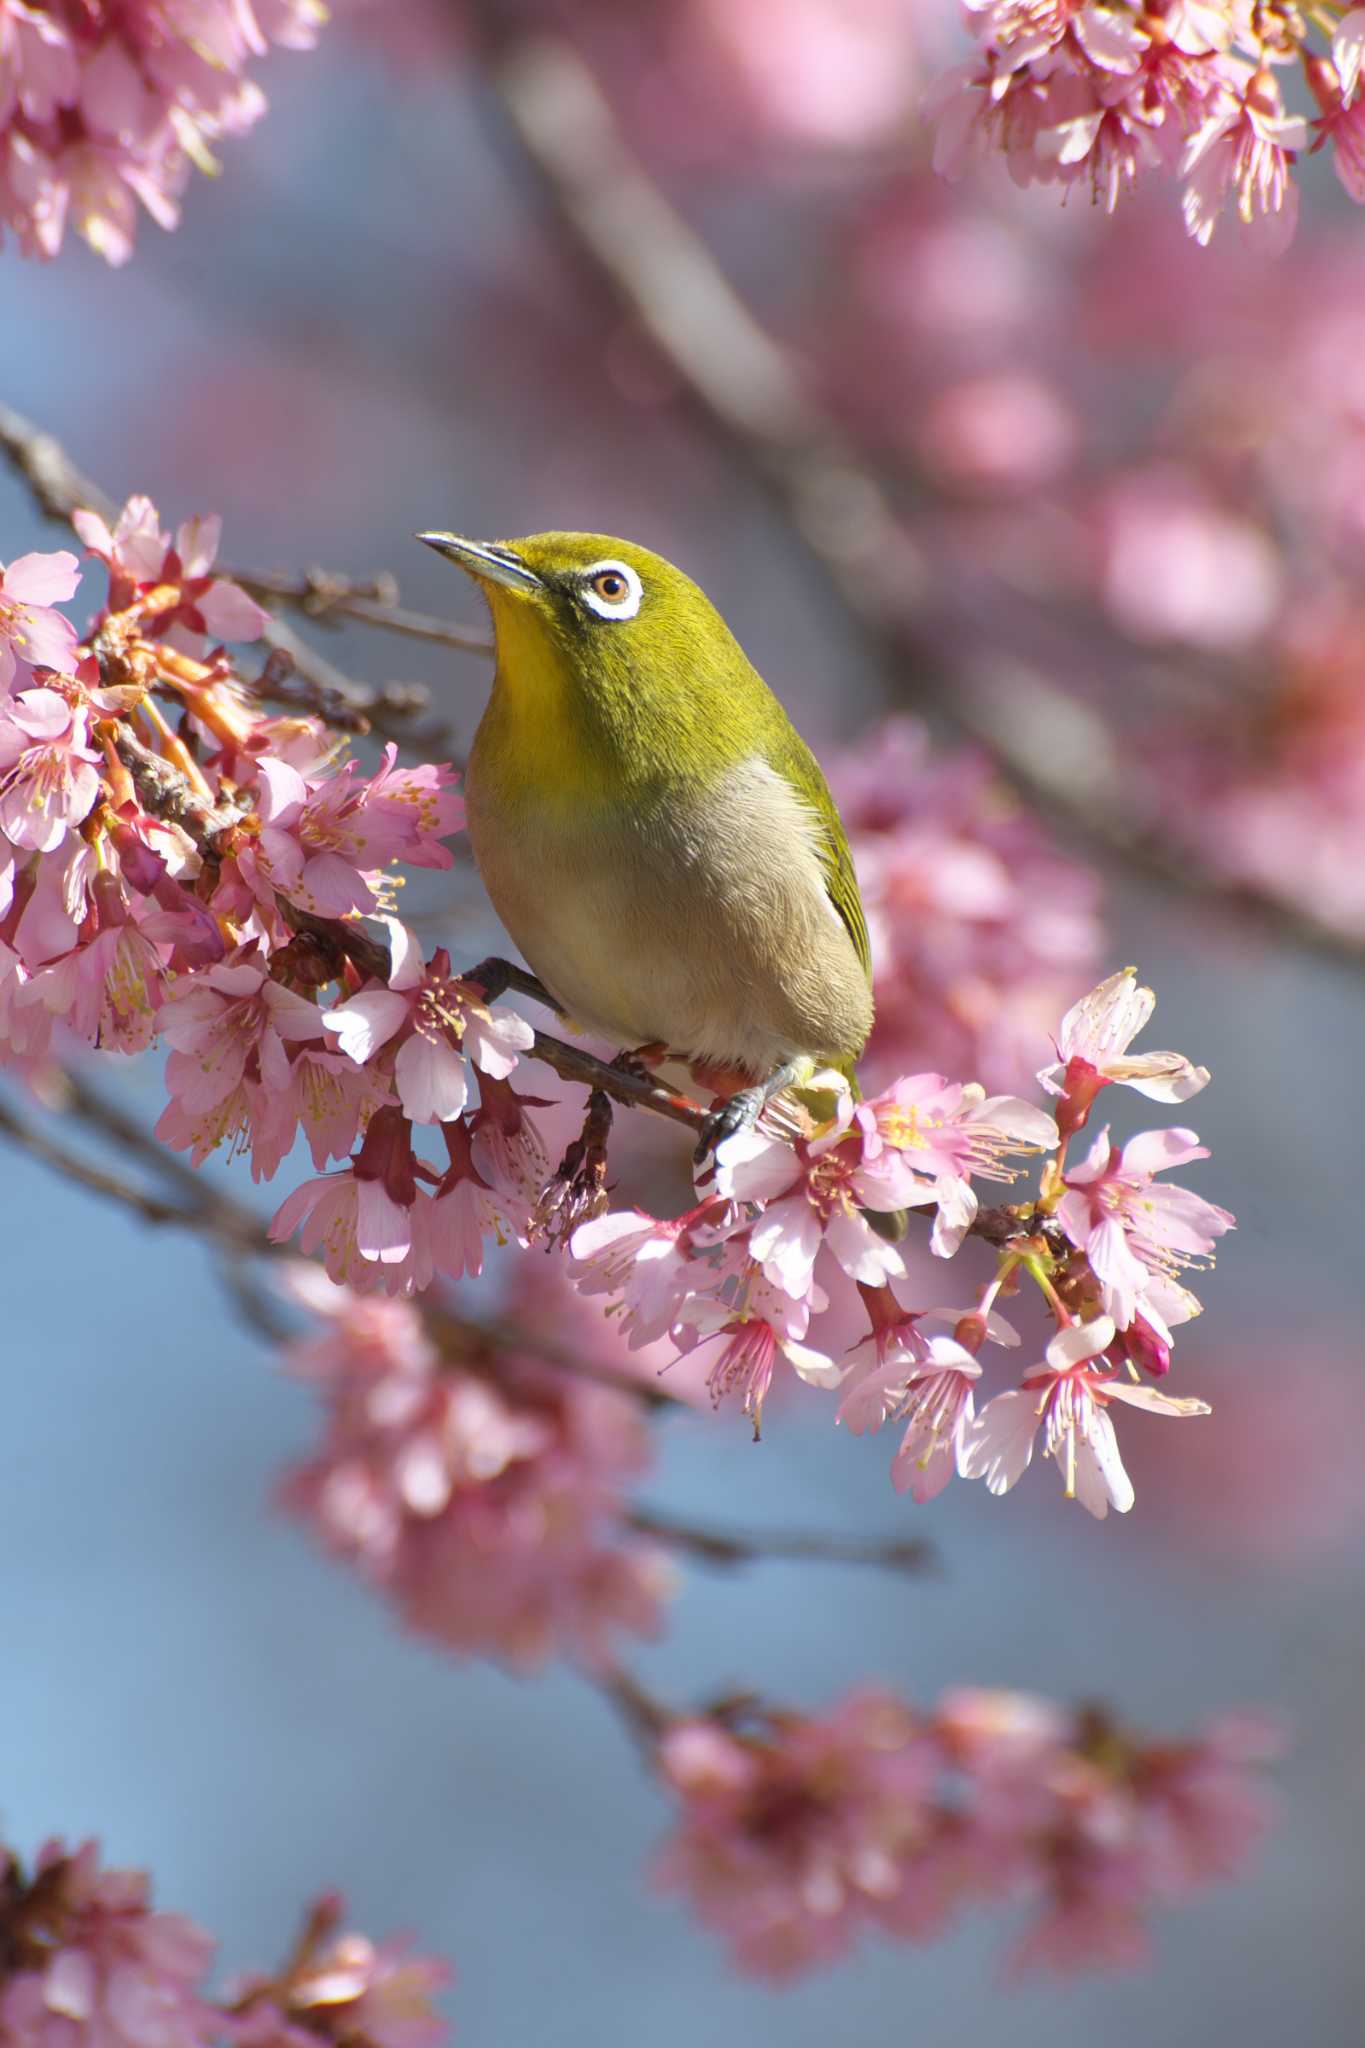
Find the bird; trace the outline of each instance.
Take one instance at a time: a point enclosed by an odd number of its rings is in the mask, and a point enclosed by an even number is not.
[[[698,1159],[756,1120],[772,1097],[832,1067],[850,1078],[873,1025],[869,936],[848,839],[819,763],[710,600],[680,568],[643,546],[611,536],[563,531],[489,542],[434,529],[416,537],[471,576],[489,602],[497,650],[493,686],[467,761],[464,798],[472,853],[494,908],[533,973],[572,1024],[652,1060],[682,1060],[721,1097],[702,1130]]]

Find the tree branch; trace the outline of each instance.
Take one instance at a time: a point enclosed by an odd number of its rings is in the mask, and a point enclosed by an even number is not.
[[[820,1531],[732,1531],[709,1528],[639,1506],[626,1517],[632,1528],[722,1570],[760,1560],[801,1560],[870,1566],[912,1573],[932,1572],[939,1564],[933,1545],[923,1540],[882,1542],[844,1537]]]
[[[1123,744],[1097,715],[1029,665],[972,653],[961,620],[934,618],[934,579],[880,477],[859,455],[725,277],[704,243],[677,212],[633,153],[589,68],[565,40],[510,31],[498,0],[474,0],[490,55],[490,76],[512,127],[591,271],[647,333],[702,415],[767,487],[902,694],[907,670],[938,713],[983,747],[1033,804],[1095,851],[1184,896],[1194,892],[1245,917],[1267,935],[1358,968],[1365,967],[1365,939],[1232,877],[1173,840],[1166,823],[1137,804]]]
[[[487,633],[399,606],[396,581],[385,573],[362,582],[340,573],[313,568],[296,578],[279,573],[235,570],[223,572],[259,600],[286,603],[299,609],[309,618],[324,624],[341,618],[380,627],[400,635],[492,657],[494,644]]]
[[[278,672],[262,680],[261,695],[324,714],[332,699],[381,736],[411,738],[411,720],[429,705],[425,693],[408,686],[367,686],[346,675],[313,648],[286,623],[270,617],[261,637],[278,661]],[[112,525],[119,508],[103,489],[83,473],[57,438],[8,405],[0,403],[0,455],[26,484],[41,514],[70,528],[75,511],[88,508]],[[303,690],[288,686],[290,674],[299,677]],[[441,734],[427,734],[423,739],[444,744]]]
[[[248,1323],[277,1344],[290,1335],[271,1303],[249,1279],[249,1262],[258,1257],[272,1262],[301,1255],[269,1238],[264,1219],[253,1208],[216,1189],[200,1171],[166,1148],[131,1115],[78,1072],[62,1072],[60,1111],[126,1155],[143,1163],[175,1187],[175,1198],[149,1191],[126,1177],[85,1159],[0,1102],[0,1139],[6,1139],[76,1184],[122,1206],[150,1225],[182,1230],[202,1237],[221,1259],[224,1282]],[[651,1408],[679,1409],[689,1405],[657,1385],[580,1355],[507,1319],[478,1320],[425,1301],[416,1303],[439,1353],[494,1373],[499,1352],[518,1351],[545,1366],[607,1387]]]

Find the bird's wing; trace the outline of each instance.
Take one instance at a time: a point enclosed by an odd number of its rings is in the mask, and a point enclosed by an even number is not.
[[[836,822],[833,828],[822,818],[821,855],[829,898],[849,934],[866,977],[871,983],[872,973],[870,941],[851,853],[842,829]]]
[[[848,932],[869,985],[873,979],[870,941],[853,861],[838,809],[815,755],[791,725],[780,705],[763,686],[763,695],[771,705],[774,726],[767,755],[770,766],[780,772],[812,814],[817,830],[817,844],[829,900]]]

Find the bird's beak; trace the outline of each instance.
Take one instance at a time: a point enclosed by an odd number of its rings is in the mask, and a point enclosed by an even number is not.
[[[521,561],[511,549],[497,544],[476,541],[448,532],[429,531],[417,534],[418,539],[460,567],[477,580],[494,583],[522,593],[540,590],[544,587],[541,578]]]

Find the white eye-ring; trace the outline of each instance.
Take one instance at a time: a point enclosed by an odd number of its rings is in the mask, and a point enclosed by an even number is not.
[[[642,582],[636,571],[627,564],[612,559],[594,564],[584,572],[581,592],[584,603],[598,616],[608,620],[618,621],[632,618],[638,613],[643,595]]]

